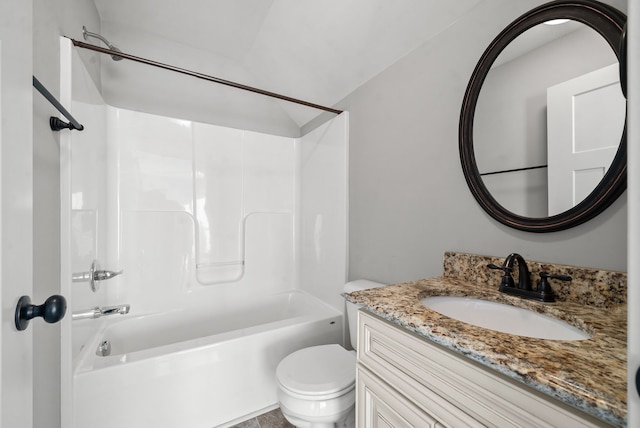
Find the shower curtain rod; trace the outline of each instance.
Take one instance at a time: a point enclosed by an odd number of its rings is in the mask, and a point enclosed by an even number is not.
[[[252,92],[305,106],[322,110],[336,114],[341,114],[343,111],[297,99],[276,93],[245,85],[197,72],[158,62],[144,58],[128,54],[121,52],[117,52],[117,56],[137,62],[165,69],[216,83]],[[114,55],[113,51],[109,49],[76,40],[72,38],[69,38],[72,42],[74,46],[91,50],[105,54]]]

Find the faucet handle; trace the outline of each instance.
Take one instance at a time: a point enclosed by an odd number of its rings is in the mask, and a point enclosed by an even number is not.
[[[568,275],[555,274],[551,275],[544,272],[540,274],[542,275],[541,276],[547,277],[545,278],[558,279],[564,281],[571,281],[572,279],[572,277]]]
[[[507,266],[500,266],[490,263],[486,267],[490,269],[498,270],[502,270],[504,273],[500,287],[502,290],[502,287],[515,287],[515,283],[511,274],[513,270],[513,267]]]
[[[552,274],[545,272],[540,272],[540,279],[537,285],[536,291],[542,296],[544,301],[551,301],[555,300],[554,294],[552,289],[547,279],[556,279],[564,281],[571,281],[572,277],[568,275]]]

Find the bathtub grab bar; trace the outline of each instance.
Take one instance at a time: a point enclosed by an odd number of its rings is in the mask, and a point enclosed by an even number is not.
[[[125,304],[123,305],[110,306],[100,307],[96,307],[86,310],[72,313],[72,320],[87,319],[94,319],[99,318],[103,316],[118,314],[124,315],[130,312],[130,304]]]

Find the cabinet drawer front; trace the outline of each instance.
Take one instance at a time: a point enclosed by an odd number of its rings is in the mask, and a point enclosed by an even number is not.
[[[358,359],[360,363],[398,390],[426,412],[434,416],[444,425],[454,427],[464,426],[521,427],[601,427],[606,425],[559,402],[512,380],[502,378],[488,369],[423,338],[418,337],[387,321],[361,310],[358,316]]]
[[[398,428],[402,427],[431,428],[441,427],[436,421],[422,410],[406,399],[391,387],[380,380],[362,367],[358,365],[357,374],[357,392],[358,412],[356,416],[358,428]]]

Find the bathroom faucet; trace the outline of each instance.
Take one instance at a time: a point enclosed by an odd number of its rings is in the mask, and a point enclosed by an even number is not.
[[[85,319],[94,319],[99,318],[103,316],[118,314],[124,315],[130,312],[130,304],[125,304],[123,305],[110,306],[100,307],[95,307],[84,311],[76,312],[72,314],[72,320]]]
[[[522,256],[516,253],[512,253],[504,260],[504,265],[512,269],[514,266],[514,262],[517,262],[518,268],[518,279],[517,288],[523,290],[532,291],[530,273],[527,266],[526,262]]]
[[[548,281],[549,278],[567,281],[572,280],[571,276],[565,275],[551,275],[545,272],[540,272],[540,280],[535,290],[532,289],[529,269],[523,257],[516,253],[511,253],[504,261],[502,266],[498,266],[494,264],[488,264],[487,267],[491,269],[503,270],[503,275],[499,290],[501,292],[526,298],[533,299],[545,302],[552,302],[556,300]],[[513,268],[516,263],[518,268],[518,281],[516,285],[512,276]]]
[[[510,289],[516,289],[528,291],[532,290],[530,277],[530,273],[525,260],[522,256],[516,253],[511,253],[504,261],[502,266],[498,266],[494,264],[488,264],[487,267],[491,269],[496,269],[504,271],[499,291],[508,293]],[[515,262],[517,262],[518,272],[518,281],[516,285],[512,276],[513,270]]]

